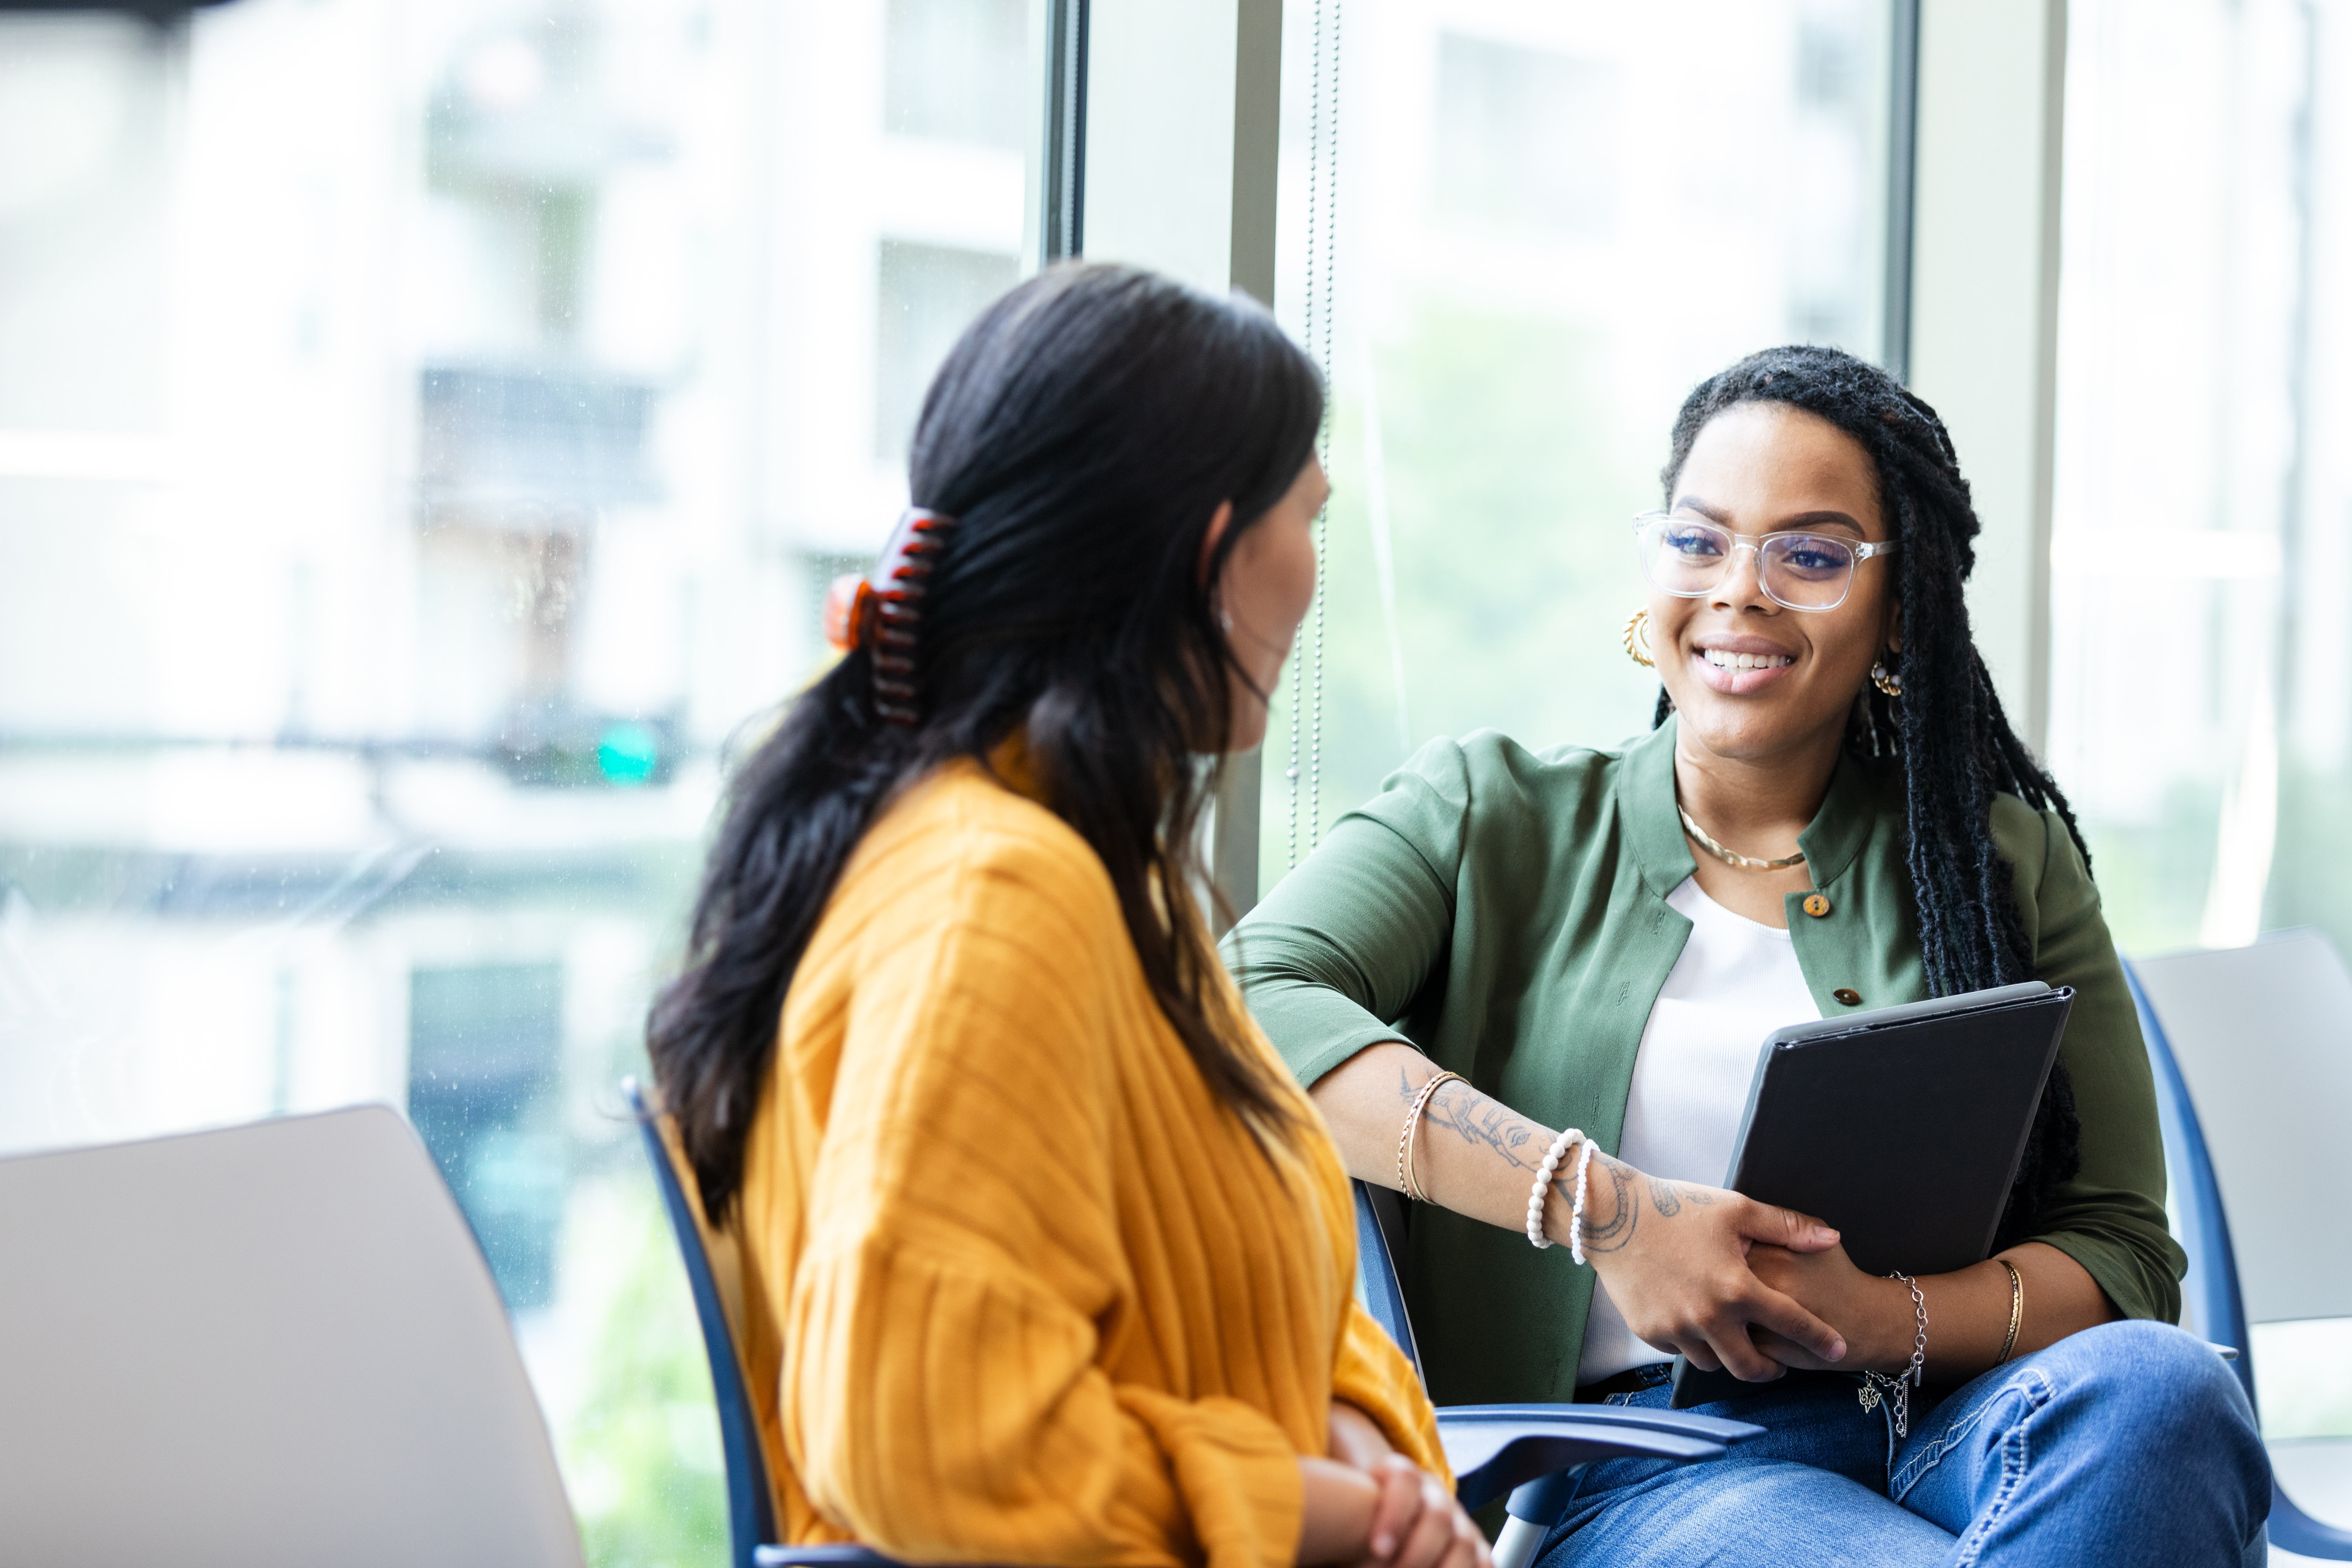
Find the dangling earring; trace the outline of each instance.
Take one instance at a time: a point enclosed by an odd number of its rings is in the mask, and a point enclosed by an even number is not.
[[[1870,681],[1876,689],[1892,700],[1900,700],[1903,695],[1903,687],[1899,677],[1888,670],[1883,660],[1874,663],[1870,672]]]
[[[1622,637],[1623,647],[1629,658],[1637,664],[1645,668],[1655,668],[1655,661],[1648,647],[1648,610],[1644,607],[1635,611],[1626,623]]]

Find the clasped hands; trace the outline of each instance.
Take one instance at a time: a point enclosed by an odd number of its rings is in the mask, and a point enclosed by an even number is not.
[[[1485,1537],[1444,1483],[1393,1450],[1379,1426],[1357,1407],[1336,1400],[1331,1406],[1329,1458],[1299,1459],[1305,1495],[1304,1521],[1297,1562],[1302,1564],[1347,1564],[1353,1568],[1493,1568]]]
[[[1785,1369],[1892,1371],[1909,1356],[1912,1318],[1907,1292],[1894,1282],[1863,1273],[1846,1256],[1836,1231],[1818,1219],[1719,1189],[1661,1180],[1606,1156],[1594,1162],[1584,1246],[1612,1300],[1637,1338],[1708,1372],[1726,1370],[1749,1383],[1776,1379]]]

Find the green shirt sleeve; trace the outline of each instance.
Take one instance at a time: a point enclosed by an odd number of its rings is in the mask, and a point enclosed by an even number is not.
[[[2035,1237],[2079,1262],[2125,1317],[2179,1321],[2186,1257],[2170,1235],[2164,1203],[2166,1174],[2151,1068],[2123,970],[2103,917],[2097,889],[2062,818],[2003,795],[1995,805],[1995,836],[2015,866],[2017,892],[2027,928],[2036,933],[2038,977],[2053,986],[2073,986],[2076,994],[2062,1047],[2081,1123],[2081,1168],[2074,1178],[2059,1188]]]
[[[1423,749],[1370,806],[1340,818],[1308,860],[1290,871],[1221,945],[1254,1016],[1302,1085],[1310,1088],[1325,1074],[1370,1045],[1405,1037],[1396,1024],[1444,962],[1452,934],[1455,879],[1469,784],[1459,752],[1450,742],[1435,742]]]

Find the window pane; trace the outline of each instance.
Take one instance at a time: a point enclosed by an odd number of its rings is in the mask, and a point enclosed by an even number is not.
[[[906,453],[932,374],[966,325],[984,306],[1017,281],[1018,258],[1010,254],[887,239],[880,245],[876,430],[877,452],[892,458]]]
[[[1044,107],[1028,94],[1027,0],[890,0],[887,8],[887,61],[885,100],[886,128],[891,134],[989,144],[1021,153],[1039,128]]]
[[[1674,411],[1696,382],[1753,350],[1792,341],[1830,342],[1875,358],[1882,334],[1888,35],[1885,0],[1736,0],[1665,8],[1417,0],[1383,5],[1294,5],[1286,11],[1281,312],[1329,363],[1334,405],[1329,465],[1336,492],[1324,531],[1326,650],[1318,673],[1311,623],[1296,685],[1279,695],[1266,757],[1262,883],[1270,886],[1323,824],[1360,801],[1421,741],[1498,726],[1531,746],[1612,743],[1646,727],[1658,685],[1622,653],[1621,628],[1645,596],[1630,538],[1632,514],[1654,505]],[[1335,260],[1336,310],[1322,291]]]
[[[719,1561],[724,1554],[719,1448],[690,1304],[614,1083],[643,1068],[644,1010],[676,954],[726,743],[822,667],[817,613],[830,576],[863,565],[904,503],[903,451],[922,390],[956,331],[1021,272],[1030,142],[1043,121],[1023,2],[837,5],[809,0],[571,0],[553,7],[472,0],[239,0],[169,34],[104,17],[0,16],[0,1152],[136,1136],[374,1099],[405,1108],[473,1223],[526,1350],[594,1562]]]
[[[2339,652],[2344,573],[2352,567],[2352,467],[2343,448],[2352,320],[2345,237],[2352,209],[2352,132],[2328,108],[2352,82],[2352,8],[2339,3],[2084,0],[2070,19],[2053,599],[2052,760],[2081,814],[2116,935],[2126,952],[2246,942],[2264,929],[2315,923],[2352,951],[2352,900],[2328,852],[2352,798],[2352,683]]]
[[[1537,237],[1600,237],[1609,233],[1615,212],[1615,181],[1622,161],[1617,143],[1623,113],[1618,71],[1612,62],[1446,32],[1439,34],[1439,89],[1433,184],[1438,213],[1465,228],[1492,227]]]

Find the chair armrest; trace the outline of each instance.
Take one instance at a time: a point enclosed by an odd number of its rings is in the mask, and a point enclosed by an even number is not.
[[[1476,1509],[1530,1482],[1599,1458],[1633,1456],[1686,1462],[1720,1458],[1727,1445],[1759,1434],[1764,1429],[1750,1424],[1683,1412],[1580,1405],[1538,1404],[1449,1407],[1437,1411],[1441,1441],[1456,1476],[1458,1495],[1465,1507]],[[898,1568],[894,1561],[857,1544],[798,1546],[761,1545],[754,1553],[756,1568]]]
[[[765,1544],[756,1547],[752,1560],[757,1568],[899,1568],[896,1562],[860,1545],[845,1543],[796,1546]]]
[[[2352,1532],[2313,1518],[2297,1506],[2274,1479],[2273,1506],[2267,1521],[2268,1541],[2273,1547],[2304,1556],[2330,1561],[2352,1561]]]
[[[1721,1458],[1728,1445],[1761,1433],[1755,1425],[1684,1412],[1587,1405],[1550,1404],[1445,1407],[1437,1412],[1441,1440],[1456,1478],[1458,1497],[1465,1507],[1476,1510],[1529,1482],[1602,1458],[1643,1456],[1682,1464]]]

